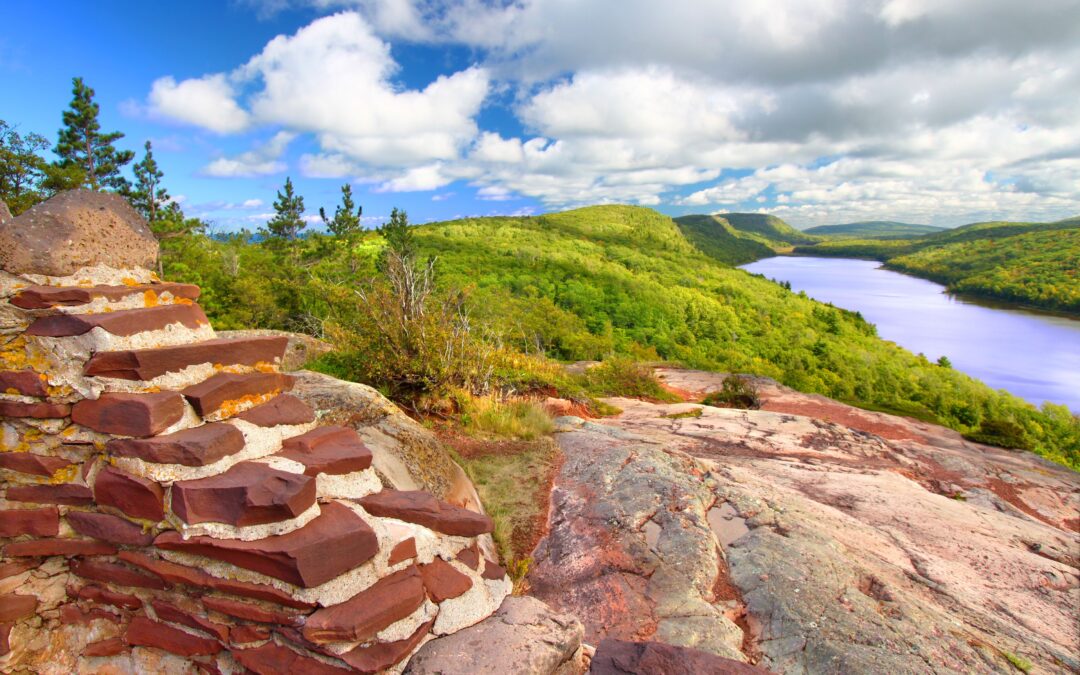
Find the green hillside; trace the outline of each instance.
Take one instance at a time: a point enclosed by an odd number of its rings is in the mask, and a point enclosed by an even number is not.
[[[773,242],[778,242],[782,244],[809,244],[820,240],[820,238],[799,231],[780,218],[772,215],[753,213],[722,213],[714,215],[725,220],[734,228],[740,232],[759,235]]]
[[[737,231],[726,219],[710,215],[693,215],[676,218],[675,221],[682,233],[698,250],[719,261],[732,265],[741,265],[765,257],[775,255],[775,250],[761,241],[762,237],[756,238]]]
[[[672,219],[642,207],[602,206],[541,216],[465,219],[410,228],[421,257],[435,256],[439,284],[448,298],[458,297],[455,289],[465,289],[474,333],[512,353],[577,360],[623,355],[639,360],[669,360],[697,368],[767,375],[799,390],[819,393],[860,405],[933,419],[966,433],[992,435],[1006,429],[1011,442],[1079,467],[1080,425],[1063,406],[1047,406],[1041,411],[1015,397],[992,389],[951,368],[939,366],[877,337],[874,327],[857,315],[787,291],[778,284],[724,264],[696,250]],[[348,336],[365,328],[356,318],[361,301],[355,290],[377,275],[376,262],[384,245],[381,235],[368,233],[358,240],[319,236],[296,242],[247,243],[242,237],[222,242],[199,237],[169,243],[165,274],[172,279],[199,283],[204,287],[203,304],[219,327],[321,328],[353,345],[371,344]],[[493,364],[496,380],[516,389],[551,385],[534,366],[508,366]],[[375,356],[357,348],[341,357],[349,375],[379,385],[369,374],[380,365]]]
[[[861,221],[842,224],[818,226],[804,229],[803,233],[819,236],[826,236],[875,239],[886,238],[911,238],[922,237],[939,232],[946,229],[934,226],[905,223],[893,221]]]

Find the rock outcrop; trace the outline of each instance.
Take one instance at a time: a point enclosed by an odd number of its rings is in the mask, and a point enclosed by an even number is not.
[[[762,411],[719,409],[692,403],[658,404],[626,399],[608,399],[624,412],[598,423],[563,417],[557,437],[566,457],[553,491],[549,534],[538,548],[530,579],[541,600],[582,617],[590,643],[607,637],[666,642],[751,662],[775,672],[1011,673],[1026,662],[1039,672],[1080,672],[1076,649],[1080,641],[1080,537],[1075,519],[1080,502],[1080,475],[1028,453],[1014,452],[967,442],[951,431],[920,422],[863,411],[761,381]],[[730,652],[734,639],[719,645],[699,637],[694,630],[708,613],[705,602],[726,613],[742,631],[741,656]],[[723,375],[669,369],[662,373],[673,390],[694,394],[720,386]],[[704,574],[714,569],[710,596]]]
[[[445,500],[456,488],[449,479],[439,499],[402,480],[403,492],[378,471],[379,454],[353,426],[337,424],[292,393],[300,378],[280,371],[287,337],[270,335],[220,340],[197,306],[197,287],[159,282],[147,268],[157,253],[146,248],[146,227],[113,197],[80,191],[55,198],[4,225],[0,292],[0,597],[0,668],[5,671],[339,673],[399,672],[422,644],[480,622],[497,610],[510,589],[510,580],[483,548],[493,523],[486,516]]]

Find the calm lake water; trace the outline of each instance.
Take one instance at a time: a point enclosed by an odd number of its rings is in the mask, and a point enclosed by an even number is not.
[[[781,281],[790,281],[793,291],[803,291],[817,300],[860,313],[877,326],[879,337],[895,342],[913,352],[925,354],[931,361],[946,355],[954,367],[996,388],[1004,389],[1036,404],[1046,401],[1067,405],[1075,412],[1080,411],[1080,321],[1006,306],[991,306],[946,294],[940,284],[880,268],[879,262],[849,259],[777,256],[745,265],[742,269]]]

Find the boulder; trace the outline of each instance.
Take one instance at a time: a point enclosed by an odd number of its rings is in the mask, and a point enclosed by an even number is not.
[[[585,669],[582,660],[582,640],[584,632],[582,624],[572,615],[557,613],[539,600],[525,596],[508,597],[495,614],[475,625],[448,636],[438,638],[427,643],[412,657],[405,672],[415,675],[470,675],[474,673],[512,673],[524,675],[539,675],[580,673]]]
[[[116,194],[80,189],[61,193],[14,218],[8,219],[0,216],[0,269],[15,274],[43,274],[53,276],[68,276],[85,267],[104,264],[117,269],[154,267],[158,252],[158,243],[144,220],[123,198]]]

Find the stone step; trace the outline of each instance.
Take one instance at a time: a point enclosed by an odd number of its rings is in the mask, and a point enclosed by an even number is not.
[[[236,418],[261,427],[272,427],[280,425],[295,425],[306,424],[314,421],[315,415],[311,407],[298,398],[290,394],[281,394],[267,402],[254,407],[236,416]]]
[[[129,380],[151,380],[166,373],[180,371],[190,366],[205,364],[211,364],[224,366],[268,364],[275,364],[283,356],[287,343],[287,338],[282,336],[261,336],[241,339],[217,339],[194,343],[148,349],[99,352],[89,359],[84,369],[84,375],[106,377]]]
[[[277,455],[300,463],[305,466],[305,474],[311,476],[321,473],[332,475],[337,475],[361,471],[370,467],[372,462],[372,454],[354,429],[338,426],[319,427],[304,434],[287,439],[282,443],[282,451]]]
[[[331,502],[321,506],[321,514],[305,526],[292,532],[255,541],[226,540],[203,536],[196,536],[185,540],[180,532],[168,531],[160,534],[154,542],[155,547],[199,555],[233,564],[305,588],[318,586],[370,560],[378,551],[377,536],[370,526],[350,508],[337,502]]]
[[[95,431],[103,433],[139,437],[155,436],[180,420],[185,412],[183,398],[178,392],[156,392],[152,393],[105,393],[93,400],[81,400],[73,406],[71,412],[72,421]]]
[[[438,500],[427,491],[410,491],[384,490],[359,499],[358,503],[369,513],[375,516],[393,518],[425,526],[432,530],[450,535],[472,537],[492,532],[495,525],[490,517]]]
[[[11,304],[23,309],[47,309],[58,306],[68,307],[88,304],[99,297],[111,302],[115,302],[136,294],[141,294],[148,300],[147,305],[156,304],[161,295],[168,293],[174,297],[192,301],[197,300],[200,294],[200,288],[194,284],[172,283],[109,286],[103,285],[81,287],[31,286],[20,291],[11,298]]]
[[[206,417],[220,410],[225,418],[243,410],[234,411],[230,409],[247,401],[256,401],[260,398],[278,394],[291,389],[295,382],[295,377],[276,372],[258,372],[246,374],[219,373],[202,382],[185,388],[181,392],[199,415]]]
[[[136,458],[147,462],[165,464],[176,464],[195,467],[204,466],[241,451],[245,445],[244,435],[234,425],[219,423],[209,423],[204,425],[150,438],[112,439],[106,445],[106,452],[115,456]]]
[[[197,480],[179,481],[172,485],[171,511],[184,522],[190,525],[201,523],[223,523],[239,527],[279,522],[296,518],[314,505],[316,500],[316,482],[312,477],[276,470],[263,463],[240,462],[221,474]]]
[[[84,334],[95,328],[99,328],[113,335],[125,337],[149,331],[160,330],[171,324],[179,323],[193,330],[210,323],[200,306],[193,304],[175,304],[145,308],[131,309],[91,314],[60,314],[37,318],[23,334],[33,336],[56,337],[70,337]]]

